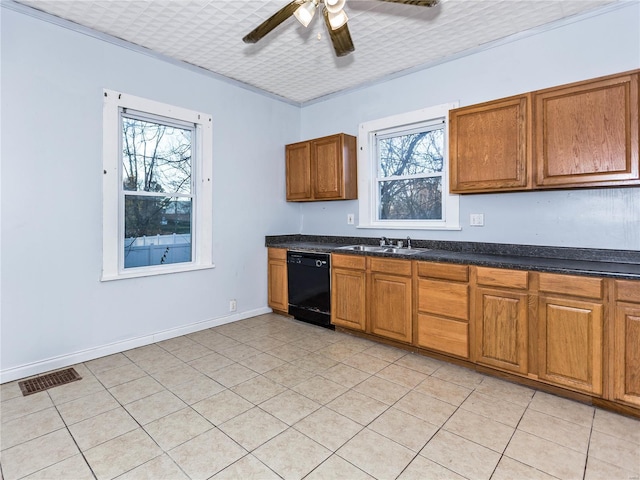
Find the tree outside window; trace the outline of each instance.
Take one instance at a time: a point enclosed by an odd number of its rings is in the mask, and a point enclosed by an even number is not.
[[[101,94],[103,100],[102,239],[102,264],[101,281],[108,281],[177,273],[214,268],[212,239],[213,233],[213,118],[208,114],[104,88]]]
[[[191,235],[192,231],[192,146],[193,128],[173,125],[163,122],[150,120],[124,111],[121,116],[122,136],[122,187],[124,203],[124,268],[185,262],[192,261]]]
[[[420,230],[459,230],[459,197],[449,193],[447,146],[448,117],[450,109],[458,107],[456,102],[443,104],[372,120],[360,124],[358,128],[358,152],[359,220],[358,228]]]
[[[444,130],[441,126],[420,128],[417,131],[377,135],[378,167],[377,183],[378,189],[378,220],[443,220],[442,196],[442,176],[444,165]]]

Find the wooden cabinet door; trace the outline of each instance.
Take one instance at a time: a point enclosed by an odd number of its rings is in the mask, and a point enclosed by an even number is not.
[[[286,146],[286,195],[287,201],[296,200],[308,200],[312,199],[311,175],[311,147],[310,142],[301,142]]]
[[[334,267],[332,271],[331,320],[334,325],[361,331],[365,331],[366,326],[365,322],[366,316],[366,274],[365,270],[353,270],[338,268]]]
[[[614,400],[623,401],[640,407],[640,304],[625,304],[619,303],[616,310],[614,341]]]
[[[404,342],[412,342],[412,278],[376,272],[371,272],[369,278],[369,286],[368,295],[370,327],[371,333]]]
[[[639,176],[638,99],[638,73],[620,75],[534,92],[534,157],[537,168],[535,184],[539,187],[582,186],[629,184],[638,183]]]
[[[528,94],[456,109],[451,111],[449,129],[450,189],[452,193],[462,193],[494,191],[523,190],[531,186],[531,160],[529,142],[530,132],[529,123],[530,97]]]
[[[477,362],[517,373],[526,374],[528,370],[528,294],[524,293],[501,290],[478,288],[476,292],[476,299],[474,320],[475,324],[475,354]]]
[[[601,302],[591,302],[554,296],[541,295],[539,301],[538,317],[539,338],[539,377],[544,380],[595,395],[602,394],[603,346],[603,306]]]
[[[357,153],[356,149],[357,141],[356,137],[344,134],[334,135],[298,143],[286,145],[286,177],[287,201],[349,200],[357,198]]]
[[[288,312],[288,291],[287,274],[286,249],[269,249],[268,260],[268,305],[274,310],[284,312]]]
[[[315,199],[333,199],[342,197],[344,193],[342,144],[340,134],[312,141],[311,156],[313,193]]]

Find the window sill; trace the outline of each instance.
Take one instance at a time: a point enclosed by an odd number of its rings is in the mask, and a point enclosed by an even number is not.
[[[194,264],[186,264],[188,265],[183,265],[155,267],[146,267],[133,269],[120,273],[113,273],[107,274],[103,273],[100,280],[103,282],[118,280],[153,276],[201,270],[211,269],[215,268],[215,264],[200,265]]]
[[[458,225],[434,225],[432,226],[426,225],[396,224],[361,224],[357,225],[357,229],[366,229],[389,230],[428,230],[451,231],[458,231],[462,230],[462,227]]]

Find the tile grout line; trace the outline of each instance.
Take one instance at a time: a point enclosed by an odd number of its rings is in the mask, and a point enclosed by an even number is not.
[[[78,444],[75,438],[71,432],[69,426],[61,413],[58,408],[58,405],[54,401],[48,391],[47,393],[48,395],[62,421],[67,432],[74,443],[79,453],[95,479],[97,479],[97,476],[94,471],[87,459],[84,453]],[[67,459],[56,462],[59,463]],[[44,468],[49,468],[48,466]]]
[[[529,400],[523,412],[514,428],[512,433],[509,439],[500,455],[500,458],[496,464],[491,474],[490,479],[495,475],[495,473],[503,458],[508,458],[512,460],[516,460],[510,457],[506,456],[505,452],[506,452],[513,438],[518,430],[518,427],[522,421],[530,405],[535,394],[535,392]],[[535,468],[533,467],[529,465],[530,467]]]
[[[215,328],[203,330],[204,331],[209,330],[213,332],[237,343],[237,345],[230,347],[216,347],[212,348],[186,335],[177,338],[185,337],[205,348],[210,353],[189,361],[182,360],[164,346],[160,345],[161,342],[157,342],[148,346],[156,345],[164,354],[168,354],[180,362],[178,365],[170,367],[164,370],[169,370],[176,368],[181,368],[185,366],[195,369],[206,378],[219,384],[213,377],[190,364],[190,362],[195,361],[199,358],[203,358],[211,354],[216,354],[229,359],[232,363],[215,370],[216,371],[226,368],[233,365],[238,365],[248,369],[255,373],[255,377],[250,378],[236,384],[227,387],[226,385],[220,384],[224,389],[216,394],[207,396],[202,401],[211,398],[219,393],[227,392],[235,393],[253,406],[250,408],[258,408],[267,414],[272,415],[261,407],[260,405],[282,393],[289,392],[297,394],[311,401],[316,402],[310,395],[309,391],[303,393],[293,389],[297,386],[316,377],[324,379],[333,383],[334,380],[324,377],[321,372],[313,371],[307,371],[310,375],[307,379],[295,382],[292,386],[287,386],[264,375],[276,367],[272,368],[261,373],[261,372],[254,370],[250,367],[241,363],[242,362],[259,355],[266,354],[274,356],[285,362],[281,365],[292,365],[302,358],[318,355],[329,359],[336,363],[331,367],[340,365],[355,369],[367,375],[366,378],[353,385],[347,386],[339,382],[334,382],[347,390],[325,403],[321,402],[317,402],[319,407],[306,415],[302,418],[297,420],[294,424],[290,425],[285,421],[286,429],[265,441],[261,445],[249,450],[244,447],[223,431],[215,424],[209,420],[189,403],[184,400],[174,392],[175,386],[169,387],[158,381],[150,371],[142,367],[124,352],[120,352],[115,355],[122,355],[130,362],[138,368],[145,374],[143,378],[147,377],[152,379],[161,385],[163,391],[167,391],[181,400],[186,405],[182,408],[189,408],[191,412],[195,412],[200,418],[206,421],[223,434],[235,444],[240,446],[247,453],[237,460],[221,469],[219,472],[213,473],[216,475],[249,455],[258,448],[284,432],[293,430],[330,451],[330,455],[304,476],[309,475],[327,461],[333,456],[337,456],[354,467],[361,471],[364,471],[338,454],[337,451],[350,441],[358,434],[366,429],[370,429],[372,424],[383,415],[391,410],[400,401],[412,392],[416,392],[428,396],[437,400],[444,401],[439,398],[422,392],[417,392],[415,389],[425,380],[430,377],[456,385],[460,385],[447,379],[434,376],[444,365],[441,365],[430,373],[426,374],[422,371],[403,365],[396,363],[408,355],[407,353],[392,361],[367,353],[366,351],[377,346],[375,345],[369,345],[361,350],[354,351],[352,354],[338,360],[321,351],[331,346],[339,344],[342,340],[333,341],[323,340],[323,335],[318,332],[312,332],[315,334],[308,337],[301,336],[297,337],[292,337],[288,339],[281,345],[264,350],[236,339],[224,333],[215,332]],[[372,397],[366,393],[359,392],[354,389],[371,378],[380,379],[398,386],[407,388],[409,390],[392,403],[380,402],[386,405],[384,409],[364,425],[357,422],[360,428],[356,434],[348,439],[336,448],[329,448],[300,431],[295,425],[299,422],[312,415],[320,409],[326,408],[335,413],[341,415],[341,413],[327,406],[332,401],[348,392],[353,391],[379,402],[376,398]],[[233,388],[255,379],[261,378],[273,382],[286,390],[269,398],[256,403],[233,391]],[[472,387],[463,400],[457,405],[452,405],[456,407],[443,423],[439,426],[432,424],[437,427],[435,431],[426,442],[415,454],[409,462],[404,467],[399,474],[400,476],[420,455],[420,453],[439,432],[445,431],[485,448],[489,448],[483,445],[452,432],[447,431],[445,426],[458,411],[462,410],[469,411],[461,408],[472,394],[476,392],[489,399],[492,397],[477,391],[479,385],[482,385],[482,381]],[[390,380],[379,375],[381,371],[392,365],[395,365],[402,368],[425,375],[427,376],[419,383],[412,387]],[[122,475],[132,470],[148,463],[163,455],[168,455],[168,451],[165,451],[151,435],[147,431],[143,425],[128,411],[125,405],[118,399],[114,395],[102,380],[88,367],[87,362],[81,363],[88,370],[98,383],[111,398],[115,399],[118,406],[124,409],[129,417],[133,419],[135,423],[146,435],[150,437],[162,453],[153,458],[122,473],[117,475]],[[502,451],[498,460],[491,473],[490,478],[494,476],[500,464],[505,457],[515,461],[518,461],[506,455],[507,450],[519,428],[524,418],[528,411],[537,412],[539,411],[531,407],[536,394],[539,390],[534,389],[533,394],[529,399],[512,432]],[[384,361],[387,365],[381,369],[373,373],[366,372],[357,367],[344,363],[348,359],[361,354],[370,356],[379,360]],[[47,392],[48,397],[62,421],[65,428],[71,437],[78,450],[95,479],[96,476],[84,453],[80,448],[75,438],[71,433],[69,425],[62,415],[60,408],[63,405],[89,396],[100,392],[84,393],[78,397],[71,400],[65,401],[59,405],[54,402],[50,392]],[[305,351],[304,356],[290,360],[286,360],[270,353],[271,351],[284,346],[293,346]],[[593,408],[591,412],[591,421],[587,443],[587,450],[583,467],[583,479],[586,477],[591,443],[595,429],[595,418],[598,408]],[[221,352],[226,350],[230,350],[240,346],[246,346],[258,350],[255,354],[235,360]],[[256,334],[251,336],[250,342],[254,342],[263,337],[270,337],[275,334],[268,332],[269,328],[259,330],[263,333],[253,332]],[[310,350],[307,348],[296,345],[301,343],[309,338],[305,346],[310,347],[313,343],[313,341],[317,341],[317,344],[324,344],[321,347]],[[382,432],[378,434],[392,442],[407,448]],[[133,382],[140,379],[133,379],[126,382],[112,386],[112,388]],[[258,460],[262,464],[272,472],[280,477],[271,467]],[[21,415],[17,419],[40,412],[41,410]],[[254,327],[242,327],[247,333],[253,328],[261,328],[257,325]],[[562,418],[557,416],[557,412],[553,414],[543,412],[539,412],[553,417]],[[162,416],[156,420],[168,417],[176,412],[172,412]],[[524,464],[548,475],[550,474],[530,465]],[[488,417],[483,414],[476,414],[485,418],[493,420],[493,417]],[[439,462],[433,462],[450,471],[452,471],[445,466],[438,463]],[[235,336],[243,334],[237,329],[237,333],[231,333]],[[242,413],[225,420],[225,422],[237,417]],[[154,393],[136,400],[140,400],[156,394]],[[411,413],[402,411],[408,415],[417,418]],[[180,465],[176,464],[182,472],[186,474]],[[68,457],[54,464],[56,464],[66,460],[72,457]],[[188,380],[179,384],[180,386],[192,380]],[[181,445],[197,437],[197,436],[180,444]],[[285,328],[279,328],[278,331],[283,332]],[[120,367],[113,367],[105,370],[106,371]],[[127,433],[113,437],[118,438]],[[51,465],[39,470],[38,471],[51,467]],[[162,372],[163,370],[158,370],[155,374]],[[97,415],[94,415],[88,418],[93,418]],[[0,472],[2,472],[2,466],[0,466]],[[100,412],[99,415],[107,412]],[[181,350],[176,348],[174,351]],[[217,351],[215,348],[221,348]],[[566,420],[573,424],[574,422]],[[277,336],[273,336],[278,340]],[[138,348],[145,348],[146,346]],[[304,368],[299,367],[306,371]],[[100,445],[107,442],[103,442]],[[373,431],[377,433],[374,429]],[[563,445],[559,443],[558,445]]]
[[[152,458],[141,464],[137,465],[130,469],[124,472],[121,472],[116,478],[121,476],[143,465],[145,465],[158,458],[166,454],[177,467],[188,477],[187,473],[183,470],[181,466],[176,463],[170,456],[167,451],[165,451],[149,433],[144,427],[131,413],[121,401],[115,397],[103,383],[96,377],[96,379],[102,384],[106,391],[118,404],[127,414],[138,426],[156,445],[162,452],[162,454]],[[137,363],[125,355],[133,364],[145,371],[146,375],[154,379],[153,375],[140,367]],[[129,431],[117,436],[102,443],[90,448],[94,448],[107,442],[116,439],[114,438],[119,438],[131,432]],[[167,387],[159,382],[158,382],[165,390],[170,391]],[[156,393],[149,395],[136,400],[135,401],[150,397]],[[118,385],[123,385],[134,381],[139,379],[134,379],[129,382],[125,382]],[[88,461],[87,462],[95,478],[96,476]],[[78,445],[78,448],[81,452],[84,459],[84,452],[82,452]],[[195,409],[191,409],[194,410],[199,416],[199,412],[195,411]],[[84,366],[91,371],[88,366]],[[191,407],[190,404],[186,406]],[[117,384],[113,387],[118,386]],[[113,368],[118,368],[117,366]],[[139,378],[144,378],[143,376]],[[156,344],[151,344],[154,345]],[[120,352],[123,353],[125,352]],[[166,352],[169,353],[171,352]],[[158,393],[160,392],[155,392]],[[134,402],[129,402],[132,403]],[[160,417],[163,418],[165,417]],[[86,457],[85,460],[86,462]]]
[[[592,417],[590,430],[589,433],[589,439],[587,443],[587,450],[585,456],[585,462],[583,472],[583,477],[582,475],[583,480],[586,478],[587,471],[587,467],[589,462],[589,453],[591,449],[591,439],[593,435],[595,421],[596,409],[594,408]]]

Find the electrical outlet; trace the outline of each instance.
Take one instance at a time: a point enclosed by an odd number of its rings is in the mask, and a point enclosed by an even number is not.
[[[353,213],[349,213],[347,216],[347,224],[349,225],[353,225],[355,221],[355,216]]]
[[[237,303],[236,299],[231,299],[229,303],[229,311],[233,312],[237,310]]]
[[[470,214],[470,226],[484,226],[484,214],[478,213],[476,214]]]

